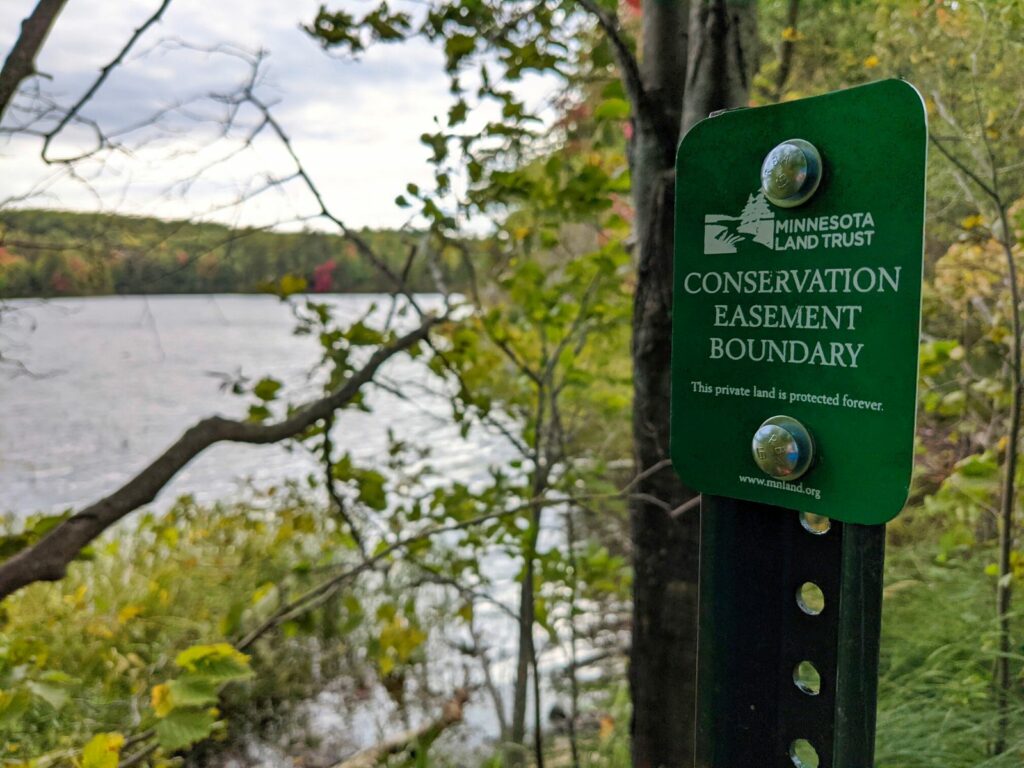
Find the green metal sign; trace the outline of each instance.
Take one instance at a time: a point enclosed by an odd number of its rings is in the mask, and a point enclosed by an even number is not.
[[[699,492],[821,514],[845,522],[879,525],[897,516],[907,498],[912,470],[918,367],[927,132],[924,106],[918,92],[904,81],[888,80],[826,95],[762,108],[729,111],[700,122],[685,136],[678,153],[673,328],[672,460],[683,481]]]

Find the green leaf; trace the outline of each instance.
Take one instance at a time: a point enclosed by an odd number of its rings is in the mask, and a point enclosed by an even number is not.
[[[248,656],[226,643],[193,646],[178,654],[175,660],[177,666],[213,681],[223,682],[246,678],[252,675]]]
[[[462,123],[465,121],[468,113],[468,106],[466,102],[460,99],[455,105],[450,108],[448,115],[448,121],[449,127],[453,127]]]
[[[171,706],[175,709],[206,706],[217,702],[218,698],[217,691],[217,683],[206,677],[187,675],[181,678],[167,682]]]
[[[449,71],[455,69],[463,58],[472,53],[475,48],[476,42],[474,37],[470,35],[460,34],[456,34],[451,36],[446,40],[445,47],[445,52],[447,60],[446,66]]]
[[[227,636],[235,635],[241,625],[242,616],[246,606],[244,602],[239,600],[232,603],[228,611],[222,618],[219,624],[219,629],[222,635]]]
[[[595,109],[594,116],[596,119],[619,120],[624,120],[628,118],[631,112],[629,103],[625,100],[620,98],[611,98],[604,101]]]
[[[294,294],[304,292],[307,287],[307,282],[305,278],[292,274],[286,274],[269,288],[270,292],[274,293],[281,298],[285,298]]]
[[[0,726],[4,726],[17,723],[28,710],[30,705],[30,698],[24,690],[16,690],[14,691],[0,691]]]
[[[361,322],[357,322],[350,327],[343,335],[353,346],[366,346],[377,345],[383,342],[384,338],[381,332],[368,326]]]
[[[253,388],[253,394],[261,400],[266,402],[274,400],[282,386],[282,382],[270,377],[263,377]]]
[[[248,409],[247,420],[251,422],[261,422],[270,417],[271,413],[267,407],[263,405],[251,405]]]
[[[210,735],[216,720],[211,711],[199,709],[181,709],[172,711],[169,715],[158,722],[155,729],[159,744],[165,750],[172,752],[180,750],[206,738]]]
[[[357,480],[359,491],[358,499],[372,509],[379,511],[385,510],[387,506],[387,499],[385,491],[385,477],[379,473],[371,470],[361,473]]]
[[[51,682],[31,681],[26,684],[26,687],[35,697],[44,701],[52,707],[58,710],[64,707],[69,698],[67,690],[63,687]]]

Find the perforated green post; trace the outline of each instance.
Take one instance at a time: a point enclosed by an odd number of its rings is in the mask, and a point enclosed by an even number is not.
[[[916,408],[927,133],[922,99],[908,83],[891,80],[785,104],[726,112],[694,126],[681,143],[677,168],[671,452],[675,469],[689,486],[702,492],[697,761],[698,768],[869,768],[873,760],[885,523],[901,511],[910,488]]]

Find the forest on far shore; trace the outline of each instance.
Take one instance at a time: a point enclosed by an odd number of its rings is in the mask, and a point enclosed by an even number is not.
[[[5,210],[0,213],[0,298],[14,298],[125,294],[246,293],[270,291],[289,293],[299,291],[352,293],[390,291],[396,286],[360,253],[356,244],[337,235],[311,231],[281,232],[255,228],[234,229],[220,224],[162,220],[156,218],[49,210]],[[414,291],[434,291],[436,284],[429,276],[426,259],[414,259],[412,268],[406,268],[419,238],[408,232],[362,230],[356,234]],[[456,286],[461,282],[458,268],[446,269]]]

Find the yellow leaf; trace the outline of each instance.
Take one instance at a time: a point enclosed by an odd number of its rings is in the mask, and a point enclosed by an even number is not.
[[[86,633],[94,637],[105,639],[110,639],[114,637],[114,634],[108,626],[99,621],[92,621],[85,628]]]
[[[614,721],[612,717],[606,714],[600,718],[599,737],[602,742],[606,742],[611,738],[614,733]]]
[[[793,27],[786,27],[782,32],[781,36],[784,41],[791,42],[795,42],[803,39],[803,35]]]
[[[62,600],[69,605],[73,605],[76,607],[81,607],[84,603],[84,599],[88,589],[88,585],[80,585],[72,595],[65,595]]]
[[[124,624],[141,614],[143,610],[141,606],[131,604],[122,608],[117,615],[117,619],[120,624]]]
[[[984,222],[984,217],[978,214],[977,214],[966,217],[962,220],[961,225],[965,230],[970,230],[982,225]]]
[[[124,736],[118,732],[96,734],[83,748],[81,768],[116,768],[119,762],[120,752],[125,742]]]
[[[865,59],[863,63],[864,67],[870,69],[875,68],[879,66],[880,62],[879,58],[875,55],[870,55]]]
[[[168,683],[163,683],[155,686],[151,689],[151,704],[158,717],[164,718],[170,713],[173,708],[173,704],[170,695],[170,689]]]

